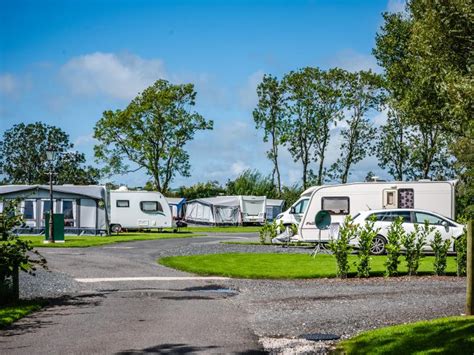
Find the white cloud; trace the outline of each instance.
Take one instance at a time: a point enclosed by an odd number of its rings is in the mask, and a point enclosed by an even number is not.
[[[256,105],[258,101],[258,98],[256,90],[258,85],[262,80],[264,73],[262,70],[258,70],[250,75],[247,80],[244,86],[239,90],[240,102],[243,108],[248,109],[253,109]]]
[[[90,134],[79,136],[74,140],[74,145],[76,148],[81,146],[88,145],[91,143],[96,142],[96,141],[93,137],[93,133],[90,133]]]
[[[405,12],[405,10],[406,2],[403,0],[389,0],[387,4],[387,11],[393,13],[401,12]]]
[[[17,78],[11,74],[7,73],[0,75],[0,93],[9,95],[14,93],[18,88],[19,84]]]
[[[156,59],[147,60],[133,54],[123,54],[119,55],[112,53],[95,52],[95,53],[85,55],[73,58],[63,65],[60,71],[61,75],[74,93],[87,95],[104,94],[111,97],[121,99],[130,99],[134,97],[141,91],[158,79],[167,77],[165,70],[163,61]]]
[[[231,165],[231,169],[230,169],[233,174],[237,176],[246,170],[250,168],[250,166],[240,160],[235,162]]]
[[[375,72],[380,72],[381,68],[377,64],[376,59],[372,55],[359,53],[351,49],[338,52],[335,57],[331,61],[331,65],[339,67],[349,71],[371,70]]]
[[[373,122],[376,127],[379,127],[383,125],[387,122],[389,109],[387,108],[382,111],[377,113],[373,118]]]

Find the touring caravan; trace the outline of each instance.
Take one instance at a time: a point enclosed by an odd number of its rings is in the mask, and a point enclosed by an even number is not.
[[[108,233],[109,225],[109,215],[110,211],[107,204],[108,196],[107,189],[103,186],[85,185],[53,185],[53,209],[54,213],[62,213],[64,217],[65,234],[91,234],[95,235]],[[2,185],[0,188],[0,200],[18,200],[20,201],[19,208],[23,218],[23,225],[16,228],[16,232],[20,234],[40,234],[44,233],[45,225],[45,213],[51,210],[50,202],[49,185]],[[2,208],[0,201],[0,211]]]
[[[243,224],[264,224],[266,220],[266,196],[239,196],[240,202],[240,206]]]
[[[309,201],[298,228],[298,239],[305,241],[317,241],[319,237],[319,231],[315,225],[315,215],[322,210],[328,210],[333,224],[341,224],[347,215],[355,216],[359,212],[364,210],[387,209],[401,208],[429,210],[453,219],[455,215],[455,186],[457,181],[413,181],[411,182],[368,182],[318,186],[313,188]],[[321,241],[330,241],[330,229],[321,231]]]
[[[110,191],[110,203],[111,215],[110,228],[112,232],[118,232],[124,229],[157,229],[174,227],[171,209],[165,197],[160,192],[140,191],[129,191],[126,187],[122,187],[117,190]]]

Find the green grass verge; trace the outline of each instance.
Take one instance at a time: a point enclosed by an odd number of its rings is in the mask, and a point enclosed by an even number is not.
[[[17,320],[24,317],[29,314],[42,308],[45,302],[39,301],[22,301],[17,304],[0,308],[0,328],[3,328],[11,324]]]
[[[115,243],[128,242],[159,239],[182,238],[186,238],[202,236],[201,234],[187,232],[169,233],[171,232],[155,233],[142,233],[138,232],[122,233],[118,235],[102,236],[65,236],[65,243],[60,243],[44,244],[44,236],[21,236],[20,238],[24,240],[30,240],[34,247],[64,248],[83,247],[90,247],[106,245]]]
[[[413,323],[388,327],[366,332],[359,335],[351,339],[340,342],[335,353],[356,354],[450,354],[474,354],[474,317],[450,317],[428,321],[424,321]]]
[[[165,257],[158,260],[160,264],[180,270],[202,275],[214,275],[239,278],[278,279],[300,279],[317,278],[336,277],[336,262],[333,256],[319,254],[314,258],[307,254],[235,253],[219,254],[184,256]],[[384,263],[386,256],[373,256],[371,260],[372,269],[371,276],[383,276],[385,269]],[[419,275],[433,274],[433,263],[434,257],[428,256],[421,260],[419,271]],[[447,275],[455,275],[456,267],[454,257],[448,257]],[[350,277],[356,276],[356,266],[357,256],[351,255],[349,259],[351,266]],[[403,260],[399,268],[401,275],[406,274],[405,262]]]
[[[218,227],[210,226],[195,226],[191,227],[179,228],[183,232],[188,231],[192,232],[219,233],[258,233],[262,227],[260,226],[222,226]]]

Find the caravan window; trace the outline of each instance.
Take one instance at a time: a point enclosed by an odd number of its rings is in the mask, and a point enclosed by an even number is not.
[[[327,210],[332,215],[345,215],[349,214],[350,209],[349,208],[349,197],[322,197],[322,210]]]
[[[116,203],[116,207],[121,208],[128,208],[129,206],[129,200],[117,200]]]
[[[34,201],[29,200],[25,200],[24,203],[24,208],[23,215],[24,219],[29,220],[35,219],[34,218]]]
[[[144,201],[140,202],[140,207],[143,212],[163,212],[163,209],[161,205],[158,201]]]

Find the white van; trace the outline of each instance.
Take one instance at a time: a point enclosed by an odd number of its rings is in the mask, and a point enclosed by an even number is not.
[[[302,241],[317,242],[319,238],[319,231],[315,225],[315,215],[322,210],[327,210],[331,215],[332,223],[341,224],[347,215],[354,216],[361,211],[368,210],[391,209],[401,208],[406,209],[420,209],[434,212],[453,219],[455,215],[455,186],[458,181],[427,181],[398,182],[366,182],[318,186],[313,189],[306,209],[299,225],[297,238]],[[322,230],[321,235],[321,241],[330,241],[330,230]]]
[[[160,192],[140,191],[130,191],[124,186],[117,190],[110,191],[110,207],[111,215],[110,228],[112,232],[118,232],[124,229],[157,229],[175,227],[173,221],[171,209],[165,197]]]

